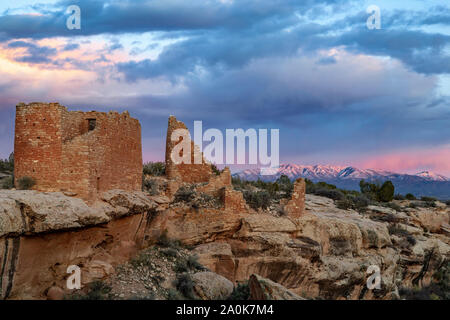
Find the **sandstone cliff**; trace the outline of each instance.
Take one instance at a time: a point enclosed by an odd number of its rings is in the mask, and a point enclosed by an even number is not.
[[[199,206],[177,200],[169,193],[151,197],[148,193],[113,190],[103,194],[100,200],[90,206],[81,200],[58,193],[41,193],[34,191],[0,191],[0,290],[2,298],[14,299],[33,298],[45,298],[51,287],[65,288],[67,265],[80,265],[83,285],[98,279],[105,279],[115,273],[115,268],[133,257],[140,249],[152,246],[163,233],[193,247],[192,254],[196,254],[204,266],[234,283],[247,281],[253,273],[283,286],[300,297],[338,299],[385,299],[396,298],[400,287],[424,286],[430,283],[432,276],[450,257],[450,245],[448,235],[449,208],[443,205],[432,208],[411,208],[404,203],[401,211],[373,206],[364,214],[336,208],[331,199],[306,194],[306,213],[298,217],[276,216],[251,210],[224,209],[224,198],[219,199],[219,204]],[[377,265],[381,270],[382,284],[380,290],[367,290],[367,267]],[[193,187],[201,189],[201,185]]]

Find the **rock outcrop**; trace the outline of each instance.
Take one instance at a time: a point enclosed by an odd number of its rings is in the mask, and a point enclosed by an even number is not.
[[[307,194],[305,205],[306,212],[298,217],[287,216],[277,217],[269,214],[217,208],[197,208],[173,205],[166,195],[151,196],[142,192],[127,192],[112,190],[102,194],[101,200],[89,205],[81,200],[58,193],[41,193],[34,191],[0,191],[0,230],[1,292],[2,298],[16,299],[31,298],[44,298],[48,292],[57,297],[59,291],[51,287],[65,288],[68,265],[81,265],[83,284],[107,277],[114,272],[114,267],[132,257],[138,250],[154,243],[165,231],[169,238],[178,239],[185,243],[196,247],[193,251],[207,268],[234,283],[248,280],[253,273],[279,284],[291,292],[303,297],[320,297],[330,299],[385,299],[395,297],[399,286],[421,286],[430,283],[433,274],[450,256],[449,238],[441,231],[448,220],[448,210],[441,207],[429,208],[431,219],[421,219],[422,208],[400,211],[371,208],[363,215],[355,211],[338,209],[330,199]],[[372,265],[380,266],[382,281],[382,290],[367,290],[367,268]],[[215,296],[199,284],[198,289],[203,298]]]
[[[440,234],[431,234],[413,225],[408,225],[409,230],[414,236],[414,244],[409,243],[404,236],[392,234],[397,224],[370,218],[371,212],[364,216],[354,211],[343,210],[336,208],[332,200],[307,194],[306,201],[307,212],[300,218],[294,219],[260,214],[241,217],[240,227],[232,236],[218,237],[215,242],[199,245],[196,250],[199,254],[200,260],[207,267],[233,281],[246,281],[251,274],[257,274],[276,282],[302,297],[320,297],[330,299],[384,299],[395,298],[400,286],[410,287],[430,283],[432,275],[449,257],[450,242],[448,238]],[[372,264],[380,267],[382,279],[382,290],[367,290],[366,283],[368,277],[367,270]],[[397,212],[401,217],[405,212]]]
[[[104,278],[113,272],[113,266],[128,260],[145,244],[145,227],[155,214],[156,203],[140,192],[126,192],[115,190],[107,193],[102,197],[106,200],[89,206],[80,199],[66,196],[61,193],[42,193],[35,191],[13,191],[1,190],[0,198],[0,297],[13,299],[36,298],[43,298],[51,285],[66,288],[67,268],[71,265],[81,266],[83,284]]]
[[[305,299],[291,292],[284,287],[279,284],[255,274],[251,275],[249,280],[250,296],[250,300],[305,300]]]
[[[224,277],[212,272],[200,272],[193,275],[192,279],[194,283],[194,292],[200,299],[205,300],[223,300],[229,297],[232,292],[234,287],[233,283]]]

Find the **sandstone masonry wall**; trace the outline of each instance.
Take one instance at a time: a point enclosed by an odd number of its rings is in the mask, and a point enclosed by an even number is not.
[[[141,190],[142,176],[141,128],[138,120],[131,118],[127,112],[120,114],[116,112],[88,112],[70,111],[57,103],[33,103],[28,105],[20,104],[16,107],[15,157],[15,181],[24,176],[29,176],[35,179],[37,183],[34,189],[41,191],[62,191],[74,193],[81,198],[88,200],[95,199],[101,192],[113,189],[132,190]]]
[[[304,178],[298,178],[294,183],[294,188],[291,199],[286,205],[284,209],[290,217],[296,218],[300,217],[304,215],[305,209],[305,194],[306,186]]]
[[[201,154],[202,163],[196,164],[194,162],[194,157],[196,153],[199,153],[199,149],[195,145],[193,141],[189,141],[191,144],[191,163],[189,164],[185,163],[175,164],[172,159],[171,155],[174,148],[179,142],[176,141],[172,142],[171,138],[174,131],[178,129],[188,130],[185,124],[177,120],[174,116],[170,116],[168,122],[168,126],[166,142],[166,153],[165,157],[166,169],[166,174],[169,179],[179,179],[183,182],[192,183],[208,182],[212,176],[212,172],[210,164],[206,162]]]

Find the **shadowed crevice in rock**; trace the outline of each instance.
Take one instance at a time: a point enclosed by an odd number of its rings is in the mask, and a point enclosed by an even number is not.
[[[4,239],[3,253],[2,260],[0,263],[0,297],[3,299],[7,299],[11,292],[13,285],[14,277],[16,269],[19,256],[20,244],[20,237],[14,237],[16,238]]]

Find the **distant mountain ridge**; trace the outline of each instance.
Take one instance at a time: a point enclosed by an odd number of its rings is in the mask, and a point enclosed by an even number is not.
[[[414,174],[402,174],[384,170],[362,169],[350,166],[312,165],[282,164],[276,174],[272,175],[261,175],[259,169],[249,169],[233,174],[234,178],[238,176],[242,179],[247,180],[252,180],[275,181],[279,176],[285,175],[292,179],[296,179],[300,177],[307,178],[315,182],[319,181],[323,181],[334,184],[341,188],[352,189],[359,190],[359,181],[363,179],[371,182],[391,180],[397,188],[396,192],[403,193],[412,193],[419,196],[425,195],[430,196],[434,196],[443,199],[450,199],[450,179],[443,175],[428,171],[424,171]]]

